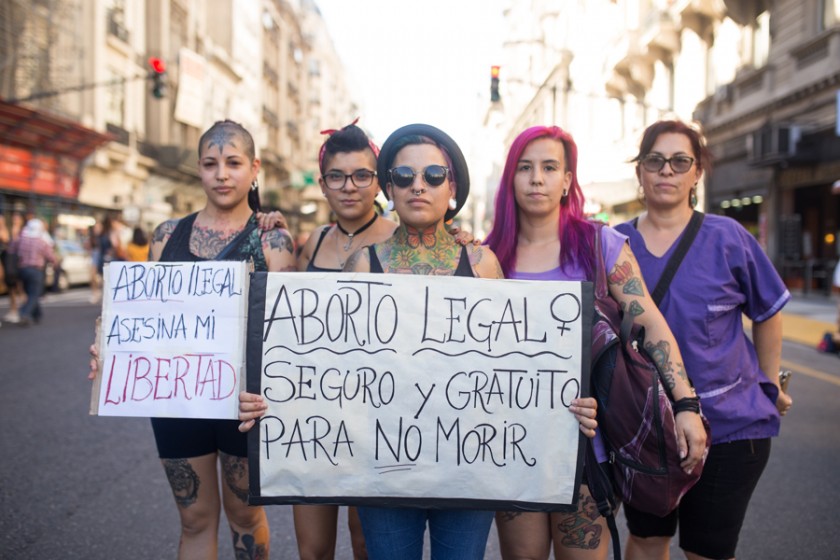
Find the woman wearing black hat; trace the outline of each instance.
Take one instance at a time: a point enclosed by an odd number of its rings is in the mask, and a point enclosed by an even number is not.
[[[354,254],[345,267],[345,271],[502,278],[501,270],[494,254],[487,247],[459,245],[444,227],[445,220],[452,219],[465,203],[469,190],[469,176],[465,160],[456,143],[445,133],[430,125],[416,124],[398,129],[384,142],[377,167],[379,176],[385,184],[385,193],[400,219],[400,225],[391,238]],[[372,560],[398,558],[421,558],[426,524],[430,526],[431,558],[483,558],[493,512],[485,511],[369,507],[359,507],[368,554]]]

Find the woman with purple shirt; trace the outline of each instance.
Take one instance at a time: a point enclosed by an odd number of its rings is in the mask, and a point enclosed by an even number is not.
[[[626,552],[628,559],[667,558],[671,538],[680,526],[680,545],[689,560],[705,558],[733,558],[749,500],[768,459],[771,438],[779,433],[780,417],[790,409],[792,399],[780,390],[778,376],[781,354],[781,309],[791,297],[773,266],[753,237],[733,219],[708,214],[659,306],[674,333],[712,431],[713,442],[700,480],[683,498],[677,511],[662,519],[625,507],[630,533]],[[647,285],[657,283],[694,211],[697,184],[711,161],[700,132],[679,121],[658,121],[645,130],[638,155],[634,159],[647,210],[636,222],[622,224],[616,228],[627,236]],[[742,313],[752,319],[753,342],[744,334]]]
[[[571,135],[557,127],[538,126],[527,129],[516,138],[508,154],[495,204],[494,226],[486,242],[496,254],[507,279],[590,281],[593,277],[596,225],[586,220],[583,214],[584,199],[577,177],[577,147]],[[571,513],[542,513],[498,512],[496,518],[503,558],[548,558],[553,544],[554,558],[605,559],[609,549],[607,522],[600,514],[587,486],[582,484],[577,512]],[[648,344],[658,347],[661,367],[669,379],[675,399],[693,396],[679,350],[671,332],[649,295],[625,236],[603,226],[599,250],[604,253],[610,294],[646,328]],[[689,472],[699,463],[705,450],[705,433],[699,414],[687,411],[676,416],[681,442],[682,467]],[[602,442],[593,429],[585,430],[581,430],[595,440],[596,457],[600,461],[606,460]]]

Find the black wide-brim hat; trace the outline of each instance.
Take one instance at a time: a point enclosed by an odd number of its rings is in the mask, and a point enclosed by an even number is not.
[[[393,132],[386,140],[381,148],[377,164],[377,174],[383,187],[391,181],[389,171],[397,152],[405,146],[400,140],[408,136],[422,136],[430,138],[446,151],[453,167],[450,171],[456,184],[456,208],[447,210],[444,221],[448,221],[456,216],[467,200],[470,184],[469,173],[465,157],[457,144],[448,134],[433,126],[425,124],[411,124],[402,127]],[[387,189],[383,189],[384,195],[388,197]]]

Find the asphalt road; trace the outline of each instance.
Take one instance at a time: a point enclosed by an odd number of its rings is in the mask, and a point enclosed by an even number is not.
[[[4,324],[0,329],[0,451],[0,559],[175,559],[179,532],[177,514],[155,450],[148,419],[89,417],[90,386],[86,379],[87,354],[98,309],[86,302],[88,292],[81,290],[50,297],[42,325],[25,328]],[[738,551],[739,560],[804,558],[819,559],[837,558],[840,545],[836,508],[840,500],[840,485],[836,484],[840,452],[840,359],[815,352],[812,348],[785,342],[783,358],[796,371],[791,386],[795,409],[785,418],[781,436],[774,440],[771,460],[751,504]],[[273,506],[268,509],[272,531],[272,559],[297,558],[289,506]],[[337,559],[351,558],[346,528],[341,529]],[[232,558],[232,551],[223,520],[219,558]],[[486,558],[499,558],[495,535],[491,532]],[[672,558],[683,558],[674,545]]]

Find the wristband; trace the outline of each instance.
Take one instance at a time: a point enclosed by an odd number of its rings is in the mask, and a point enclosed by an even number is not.
[[[673,411],[675,416],[681,412],[690,411],[699,414],[700,412],[700,401],[699,397],[685,397],[678,400],[673,403]]]

